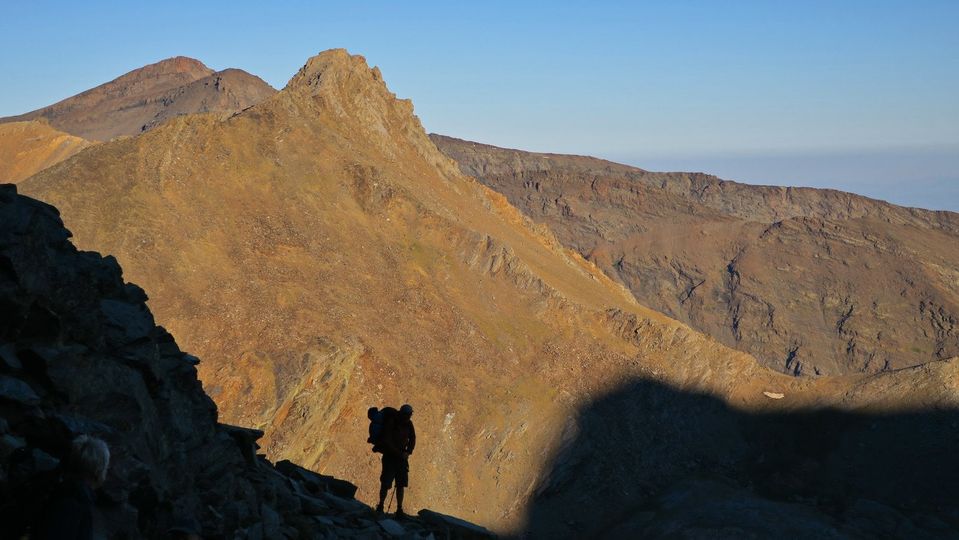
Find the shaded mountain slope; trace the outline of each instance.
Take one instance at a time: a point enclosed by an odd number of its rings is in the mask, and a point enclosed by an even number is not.
[[[114,80],[44,108],[17,116],[0,118],[0,122],[9,122],[44,119],[54,128],[88,140],[103,141],[120,136],[134,136],[174,116],[202,112],[232,113],[244,109],[273,94],[275,90],[262,80],[241,70],[233,69],[215,72],[196,60],[184,57],[174,57],[132,71]]]
[[[14,185],[0,185],[0,538],[15,538],[35,518],[56,482],[61,462],[65,462],[73,436],[89,433],[108,441],[111,457],[106,483],[97,491],[96,538],[166,538],[168,529],[186,519],[195,521],[203,538],[372,538],[389,536],[368,507],[352,499],[355,485],[314,474],[286,461],[275,466],[256,454],[255,440],[263,433],[217,423],[217,410],[197,380],[196,358],[181,351],[170,334],[154,324],[141,288],[123,281],[116,259],[74,249],[54,207],[17,195]],[[400,528],[416,539],[428,535],[482,538],[479,529],[455,527],[433,513],[420,520],[405,521]]]
[[[432,506],[502,529],[518,524],[553,454],[574,433],[576,409],[624,382],[640,376],[680,389],[705,393],[744,410],[780,410],[842,404],[845,395],[863,376],[811,379],[790,377],[762,368],[756,361],[635,302],[629,292],[513,208],[505,198],[460,172],[428,139],[407,100],[397,100],[365,60],[335,49],[310,59],[281,92],[235,116],[194,115],[175,118],[140,136],[99,145],[28,179],[22,189],[59,206],[79,245],[115,253],[130,276],[151,292],[151,308],[187,347],[204,357],[199,374],[227,420],[264,429],[266,454],[359,480],[359,497],[373,500],[378,464],[366,445],[366,407],[412,402],[419,441],[412,462],[411,507]],[[772,400],[762,392],[785,393],[785,399]]]
[[[677,391],[654,381],[635,379],[588,404],[577,414],[576,433],[555,457],[531,507],[525,532],[535,538],[936,538],[959,538],[959,497],[953,487],[959,479],[959,466],[953,456],[959,441],[959,387],[959,357],[864,380],[846,395],[843,410],[795,411],[768,413],[739,411],[710,396]],[[862,397],[882,395],[884,402],[863,406]],[[602,493],[602,505],[590,500]]]
[[[49,166],[62,161],[90,145],[88,141],[59,131],[40,121],[29,121],[0,124],[0,183],[16,183]]]
[[[906,367],[959,354],[959,235],[957,214],[904,208],[837,191],[752,186],[728,182],[703,174],[654,173],[593,158],[522,152],[432,135],[441,150],[459,162],[462,169],[503,194],[531,218],[548,226],[564,244],[576,250],[629,288],[640,302],[679,319],[729,345],[750,353],[772,369],[797,374],[835,374]]]

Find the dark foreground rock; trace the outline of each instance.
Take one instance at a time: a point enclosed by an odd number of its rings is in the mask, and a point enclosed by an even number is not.
[[[381,538],[477,537],[479,529],[426,519],[386,520],[352,497],[357,487],[344,481],[314,473],[286,461],[275,466],[256,452],[260,431],[218,424],[216,406],[204,392],[196,376],[196,358],[181,351],[170,334],[154,323],[142,288],[123,282],[121,269],[114,258],[75,250],[55,208],[17,194],[13,185],[0,185],[0,525],[2,538],[17,538],[37,515],[57,481],[72,438],[87,433],[107,441],[112,457],[107,482],[96,492],[97,528],[108,538],[158,538],[184,519],[198,524],[204,538]]]

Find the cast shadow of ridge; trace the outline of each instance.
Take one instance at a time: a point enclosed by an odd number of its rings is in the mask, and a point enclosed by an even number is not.
[[[537,538],[850,538],[959,538],[959,410],[938,410],[881,415],[861,414],[833,410],[772,414],[751,414],[735,410],[712,396],[681,392],[657,382],[637,379],[581,409],[576,436],[555,456],[529,507],[526,528],[519,536]]]

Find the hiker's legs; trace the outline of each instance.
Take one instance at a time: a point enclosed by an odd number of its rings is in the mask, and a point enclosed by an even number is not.
[[[380,485],[379,502],[376,509],[378,511],[383,511],[383,507],[388,493],[394,481],[395,475],[395,470],[388,456],[384,453],[382,460],[382,471],[380,477]]]
[[[403,516],[403,500],[405,492],[405,488],[408,486],[409,480],[408,476],[409,468],[408,462],[405,456],[398,461],[395,478],[397,505],[397,513]]]
[[[388,493],[390,488],[390,484],[381,484],[379,495],[379,500],[377,508],[378,510],[382,510]]]
[[[376,506],[376,512],[383,512],[383,505],[386,501],[386,494],[390,492],[390,487],[393,483],[393,478],[390,474],[389,467],[386,462],[386,457],[384,454],[383,459],[383,468],[380,472],[380,501]]]

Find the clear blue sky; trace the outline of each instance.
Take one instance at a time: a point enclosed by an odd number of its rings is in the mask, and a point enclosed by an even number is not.
[[[113,78],[133,68],[177,54],[198,58],[214,69],[242,67],[280,88],[313,53],[342,46],[380,66],[389,85],[400,97],[411,97],[427,130],[494,144],[537,150],[598,155],[657,169],[698,169],[743,181],[834,186],[909,204],[959,209],[959,1],[665,1],[659,2],[471,2],[275,2],[178,2],[148,3],[62,2],[5,2],[0,5],[0,117],[41,107]]]

